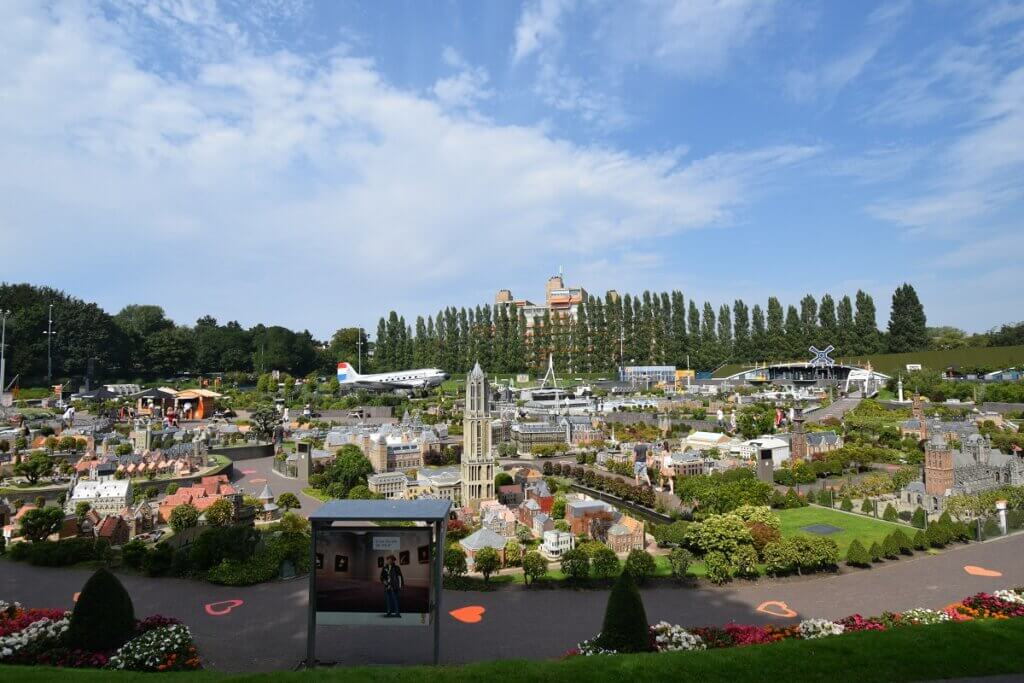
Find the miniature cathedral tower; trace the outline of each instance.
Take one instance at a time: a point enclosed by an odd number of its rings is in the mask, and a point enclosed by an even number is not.
[[[804,424],[805,420],[802,407],[798,406],[794,409],[793,424],[793,428],[791,438],[791,458],[794,463],[802,462],[807,459],[807,438]]]
[[[477,362],[467,378],[461,471],[461,493],[463,506],[477,508],[481,500],[494,498],[494,475],[495,461],[491,453],[490,393],[486,377]]]

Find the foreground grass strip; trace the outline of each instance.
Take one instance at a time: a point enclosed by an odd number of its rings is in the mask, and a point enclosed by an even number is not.
[[[605,657],[579,657],[557,662],[502,661],[454,667],[362,667],[323,669],[312,672],[278,672],[263,674],[230,675],[213,672],[190,672],[178,674],[117,674],[107,671],[17,667],[0,667],[0,679],[32,683],[59,681],[63,683],[98,683],[102,681],[135,681],[179,683],[185,681],[339,681],[388,681],[420,683],[426,680],[477,683],[481,681],[640,681],[697,680],[703,683],[735,683],[761,681],[820,681],[830,683],[876,681],[916,681],[1016,673],[1024,672],[1024,619],[982,621],[902,628],[884,632],[862,632],[810,641],[785,641],[781,643],[698,652]]]

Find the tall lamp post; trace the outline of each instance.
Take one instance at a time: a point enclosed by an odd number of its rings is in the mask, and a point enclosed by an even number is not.
[[[53,334],[52,325],[53,322],[52,315],[53,304],[49,304],[48,325],[47,331],[43,333],[47,336],[47,355],[48,367],[47,378],[48,384],[52,384],[52,338]]]

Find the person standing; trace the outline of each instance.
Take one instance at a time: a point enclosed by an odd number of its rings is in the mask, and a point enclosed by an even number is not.
[[[404,584],[404,578],[400,568],[396,563],[395,555],[391,555],[387,557],[387,562],[381,572],[381,582],[384,586],[385,594],[386,613],[385,617],[394,617],[401,618],[399,602],[399,593]]]

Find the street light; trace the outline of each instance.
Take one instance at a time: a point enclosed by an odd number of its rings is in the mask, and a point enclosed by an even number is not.
[[[52,338],[53,334],[52,325],[53,321],[52,316],[53,303],[49,305],[48,322],[48,328],[43,334],[47,336],[47,353],[48,367],[47,378],[48,384],[52,384]]]

